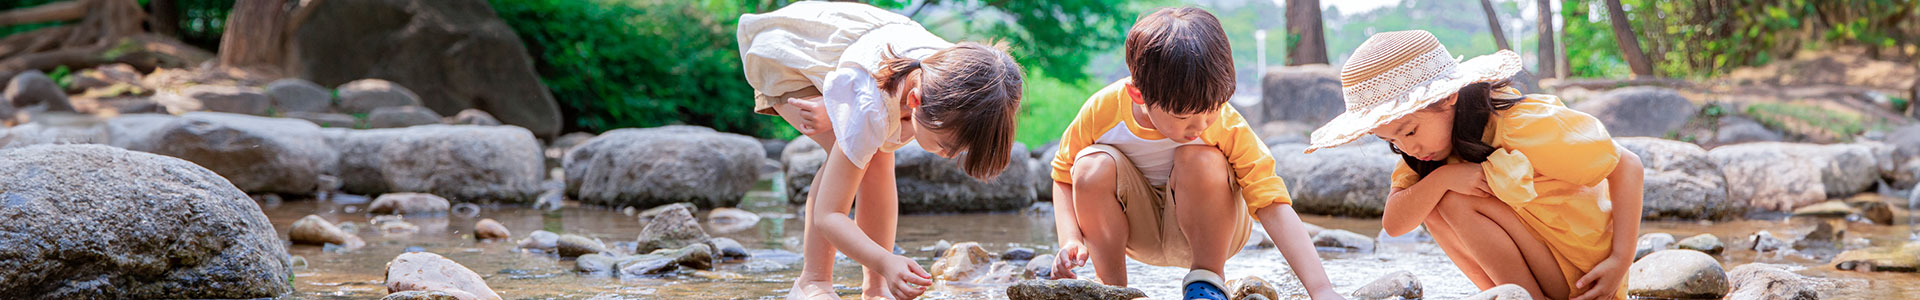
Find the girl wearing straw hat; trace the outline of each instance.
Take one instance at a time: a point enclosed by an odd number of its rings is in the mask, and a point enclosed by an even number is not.
[[[1482,290],[1502,284],[1518,284],[1540,299],[1625,299],[1626,272],[1632,261],[1642,208],[1642,168],[1638,156],[1615,145],[1601,123],[1590,115],[1567,108],[1550,95],[1522,95],[1506,81],[1521,69],[1521,59],[1510,50],[1463,61],[1450,55],[1431,33],[1416,30],[1375,34],[1356,49],[1340,73],[1347,110],[1313,133],[1306,153],[1347,143],[1370,134],[1389,142],[1403,160],[1392,174],[1391,190],[1382,221],[1387,234],[1402,235],[1424,223],[1447,255]]]

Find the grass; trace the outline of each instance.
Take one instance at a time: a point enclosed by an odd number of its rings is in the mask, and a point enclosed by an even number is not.
[[[1046,75],[1039,70],[1029,70],[1026,76],[1026,85],[1023,90],[1021,110],[1015,140],[1036,148],[1058,139],[1076,115],[1087,98],[1107,84],[1090,80],[1074,82],[1063,81]]]
[[[1839,141],[1846,141],[1868,129],[1867,118],[1855,113],[1832,110],[1818,105],[1795,103],[1756,103],[1746,107],[1746,115],[1770,128],[1783,129],[1790,132],[1815,133]]]

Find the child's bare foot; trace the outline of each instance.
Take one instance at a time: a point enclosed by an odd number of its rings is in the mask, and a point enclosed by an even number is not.
[[[824,300],[831,299],[835,300],[839,299],[830,280],[808,280],[803,274],[802,279],[797,280],[787,295],[787,300]]]

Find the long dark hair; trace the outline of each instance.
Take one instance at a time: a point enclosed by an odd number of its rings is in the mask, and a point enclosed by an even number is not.
[[[1454,115],[1451,133],[1452,153],[1471,163],[1482,163],[1492,154],[1495,148],[1481,140],[1493,112],[1497,110],[1503,111],[1512,107],[1522,99],[1499,99],[1491,96],[1494,90],[1506,88],[1512,83],[1508,80],[1473,83],[1459,89],[1453,109]],[[1402,155],[1404,162],[1422,178],[1447,163],[1443,157],[1441,161],[1424,161],[1406,154],[1395,147],[1390,146],[1394,153]]]

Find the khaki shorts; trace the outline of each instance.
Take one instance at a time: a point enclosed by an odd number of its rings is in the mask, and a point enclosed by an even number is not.
[[[1164,188],[1154,187],[1120,150],[1108,145],[1091,145],[1076,154],[1075,160],[1097,153],[1106,153],[1113,159],[1116,169],[1115,174],[1116,198],[1120,203],[1129,231],[1126,253],[1134,259],[1150,265],[1180,267],[1191,267],[1192,249],[1185,234],[1176,220],[1175,201],[1171,186]],[[1252,233],[1252,222],[1237,184],[1231,184],[1235,212],[1232,219],[1223,221],[1223,230],[1233,230],[1232,241],[1228,256],[1236,255]],[[1233,172],[1229,168],[1219,172]]]
[[[762,94],[758,91],[754,91],[755,97],[755,103],[754,112],[765,115],[780,116],[775,107],[788,103],[787,99],[817,97],[822,95],[820,91],[814,87],[808,87],[803,89],[791,92],[778,96],[769,96]]]

